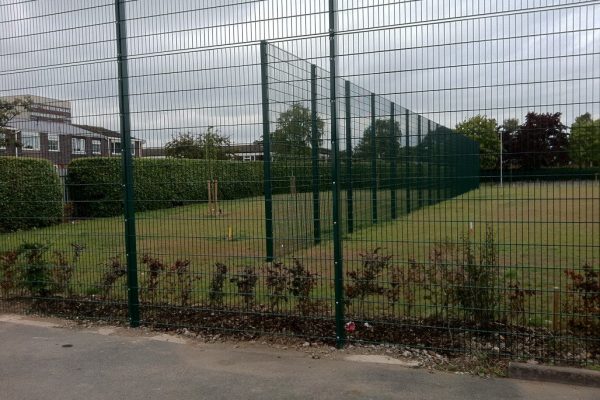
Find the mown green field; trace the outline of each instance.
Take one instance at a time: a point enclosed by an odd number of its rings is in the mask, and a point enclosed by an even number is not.
[[[539,290],[539,295],[530,300],[531,310],[544,310],[554,287],[565,287],[564,269],[579,268],[587,263],[597,267],[600,263],[600,184],[596,182],[555,182],[505,185],[487,185],[453,199],[419,209],[394,221],[389,218],[390,192],[380,191],[378,195],[380,203],[379,223],[372,225],[370,191],[355,192],[355,232],[348,235],[345,221],[342,226],[344,233],[343,249],[346,270],[360,267],[360,253],[379,248],[381,253],[393,256],[392,265],[404,266],[412,259],[426,263],[435,245],[444,241],[459,242],[465,236],[476,245],[482,240],[487,226],[492,228],[497,246],[499,271],[504,286],[517,279],[523,287]],[[170,264],[178,259],[190,259],[193,273],[200,279],[194,281],[194,289],[199,298],[207,292],[214,262],[228,264],[231,274],[245,265],[264,266],[265,242],[264,204],[262,197],[220,202],[221,213],[212,214],[205,203],[136,214],[138,258],[149,255]],[[331,238],[331,193],[320,193],[323,239],[319,245],[313,245],[312,193],[293,195],[279,195],[274,197],[275,246],[282,261],[289,263],[293,257],[300,259],[308,269],[318,274],[320,283],[314,293],[317,298],[332,299],[333,249]],[[123,217],[70,222],[47,228],[1,235],[0,252],[14,249],[24,242],[39,242],[51,244],[53,251],[70,252],[72,243],[84,245],[85,249],[78,263],[73,283],[76,292],[91,292],[100,281],[107,259],[124,254]],[[405,199],[403,191],[398,191],[398,204],[401,209]],[[145,267],[140,263],[140,280],[145,280]],[[228,281],[225,291],[235,293],[235,288]],[[342,216],[346,215],[345,194],[342,199]],[[257,291],[264,291],[262,280]]]

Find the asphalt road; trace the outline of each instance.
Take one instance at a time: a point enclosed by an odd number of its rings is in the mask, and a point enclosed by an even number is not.
[[[400,365],[354,362],[341,359],[313,359],[307,354],[293,350],[280,350],[267,346],[243,346],[236,348],[230,344],[211,344],[185,340],[175,336],[143,334],[109,327],[89,329],[72,328],[46,320],[0,315],[0,400],[35,400],[39,399],[66,400],[125,399],[129,400],[174,399],[440,399],[448,400],[459,399],[554,399],[600,399],[600,389],[505,379],[485,379],[469,376],[407,368]]]

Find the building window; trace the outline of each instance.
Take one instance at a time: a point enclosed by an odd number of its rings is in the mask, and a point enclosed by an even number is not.
[[[111,154],[114,155],[120,155],[122,151],[121,142],[119,141],[112,141],[110,142],[110,146]],[[135,143],[136,142],[132,141],[131,146],[131,154],[135,156]]]
[[[101,141],[99,140],[92,140],[92,154],[101,154]]]
[[[85,154],[85,139],[81,138],[72,138],[72,154]]]
[[[120,155],[121,153],[121,143],[118,141],[111,141],[110,144],[110,150],[112,155]]]
[[[48,137],[48,150],[54,152],[58,152],[59,150],[59,136],[55,134],[49,134]]]
[[[40,149],[40,137],[39,133],[22,132],[21,137],[22,150],[28,150],[39,151]]]

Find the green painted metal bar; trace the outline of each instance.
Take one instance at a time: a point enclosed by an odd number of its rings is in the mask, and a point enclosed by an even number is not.
[[[423,163],[422,139],[422,116],[419,114],[417,117],[418,122],[417,127],[417,147],[416,145],[417,153],[417,185],[418,189],[417,196],[417,200],[418,208],[422,208],[424,205],[424,176],[422,163]]]
[[[314,244],[320,244],[321,240],[320,198],[319,171],[319,135],[317,119],[317,68],[315,65],[311,65],[311,135],[312,181],[313,217],[313,228]]]
[[[391,219],[397,219],[397,142],[395,124],[395,104],[392,102],[390,106],[390,130],[389,134],[390,138],[390,169],[391,213]]]
[[[434,131],[435,153],[436,179],[436,203],[442,202],[442,186],[443,182],[442,177],[442,151],[443,151],[441,138],[440,137],[440,127],[437,123]]]
[[[376,94],[371,93],[370,101],[371,107],[371,124],[370,128],[371,148],[371,200],[372,222],[375,225],[378,221],[378,214],[377,171],[377,137],[376,128]]]
[[[127,267],[127,289],[129,324],[133,327],[139,327],[140,321],[139,288],[138,281],[135,206],[133,164],[133,157],[131,151],[131,126],[129,96],[127,34],[125,0],[115,0],[115,5],[118,84],[119,119],[121,134],[122,158],[122,181],[124,201],[125,244]]]
[[[428,119],[427,126],[427,140],[428,146],[427,151],[427,182],[428,204],[433,205],[435,201],[434,190],[434,178],[435,180],[434,171],[434,143],[432,135],[432,121]]]
[[[352,125],[351,113],[352,109],[351,104],[352,99],[351,94],[351,83],[347,79],[345,82],[345,125],[346,147],[346,179],[347,225],[347,233],[354,233],[354,218],[353,195],[352,156]]]
[[[336,347],[343,347],[345,340],[345,313],[343,269],[343,255],[340,218],[340,185],[338,136],[337,103],[337,89],[336,34],[336,20],[337,4],[336,0],[329,0],[329,37],[330,59],[330,79],[331,113],[331,137],[332,159],[332,195],[333,203],[332,208],[333,230],[334,259],[335,303]]]
[[[263,128],[263,163],[264,185],[265,231],[266,229],[266,261],[271,263],[274,259],[274,250],[272,188],[271,159],[270,128],[268,80],[268,65],[267,42],[263,40],[260,44],[261,70],[262,106]]]
[[[405,126],[405,166],[404,170],[405,190],[405,210],[408,215],[411,211],[411,194],[412,186],[410,180],[410,159],[411,155],[410,144],[410,112],[406,109]]]

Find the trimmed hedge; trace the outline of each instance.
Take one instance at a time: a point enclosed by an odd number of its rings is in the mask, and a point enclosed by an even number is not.
[[[47,160],[28,158],[0,157],[0,232],[9,232],[47,226],[61,222],[63,215],[63,192],[59,177],[53,165]]]
[[[219,180],[219,197],[223,200],[228,200],[259,195],[263,193],[262,170],[262,163],[247,163],[227,161],[214,161],[179,159],[135,159],[134,163],[135,211],[143,211],[174,207],[197,202],[207,201],[207,181],[213,176]],[[122,167],[120,158],[83,158],[72,161],[69,166],[68,181],[70,197],[73,202],[75,215],[84,218],[107,217],[121,214],[123,210],[121,177]]]
[[[213,177],[219,180],[219,200],[230,200],[264,195],[263,162],[215,161],[167,158],[169,159],[134,159],[135,205],[136,212],[174,207],[199,202],[207,201],[207,180]],[[68,182],[70,197],[73,202],[75,216],[85,218],[108,217],[121,214],[123,210],[121,177],[122,165],[120,158],[83,158],[75,160],[69,165]],[[274,194],[290,193],[291,177],[295,176],[296,192],[312,192],[312,166],[310,158],[305,160],[282,160],[272,162],[272,189]],[[357,189],[370,187],[371,163],[358,161],[353,163],[353,186]],[[319,187],[321,191],[331,190],[331,161],[319,161]],[[380,189],[389,185],[389,163],[379,160],[377,164],[379,185]],[[399,189],[403,186],[403,164],[399,163],[398,167]],[[342,183],[346,181],[344,163],[341,167]],[[423,179],[411,178],[413,188]],[[428,168],[423,165],[420,173],[425,174]]]

